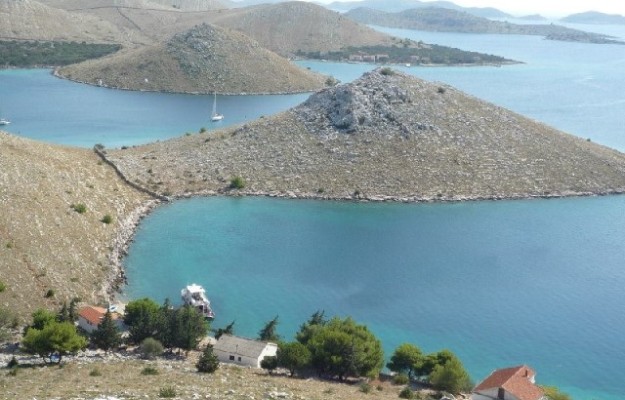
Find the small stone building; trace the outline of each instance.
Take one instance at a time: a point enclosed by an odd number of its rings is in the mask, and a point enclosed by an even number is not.
[[[213,348],[214,353],[218,358],[220,362],[237,364],[244,366],[251,366],[255,368],[261,368],[260,364],[263,359],[268,356],[276,356],[278,347],[275,343],[261,341],[239,337],[231,335],[222,335],[217,341]]]

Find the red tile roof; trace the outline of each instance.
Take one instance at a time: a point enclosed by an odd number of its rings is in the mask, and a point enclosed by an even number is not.
[[[497,370],[492,373],[483,381],[475,387],[474,392],[482,391],[495,388],[502,388],[513,395],[520,400],[540,400],[544,395],[544,391],[531,382],[536,373],[530,368],[524,365]]]
[[[79,312],[79,316],[83,318],[88,321],[91,325],[95,326],[99,325],[100,322],[106,313],[106,309],[101,307],[91,306],[87,306],[82,308]]]

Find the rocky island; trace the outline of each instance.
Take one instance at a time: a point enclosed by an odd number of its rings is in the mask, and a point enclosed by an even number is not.
[[[301,105],[281,114],[217,132],[192,135],[152,144],[107,152],[107,156],[130,181],[162,195],[177,196],[208,193],[253,194],[314,198],[419,201],[522,198],[617,193],[625,192],[625,154],[564,133],[446,86],[427,82],[386,68],[367,73],[355,82],[319,91]],[[233,177],[241,177],[246,187],[237,191],[229,188]]]

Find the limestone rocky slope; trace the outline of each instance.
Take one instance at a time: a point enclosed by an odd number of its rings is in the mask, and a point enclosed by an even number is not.
[[[142,48],[123,51],[108,57],[89,61],[59,69],[58,74],[74,80],[124,89],[157,91],[204,93],[274,93],[311,91],[324,87],[327,77],[308,71],[261,47],[257,42],[235,31],[228,31],[219,27],[203,24],[183,33],[178,34],[165,43]]]
[[[312,197],[381,199],[390,197],[409,201],[508,198],[589,194],[594,193],[619,193],[625,191],[625,154],[561,132],[512,112],[470,96],[450,87],[426,82],[404,74],[382,69],[367,74],[353,83],[323,90],[298,107],[278,115],[215,133],[206,133],[128,149],[109,152],[109,156],[131,180],[164,194],[180,195],[205,191],[226,191],[231,177],[240,176],[247,182],[243,192]]]
[[[0,294],[0,306],[14,310],[24,317],[39,307],[58,308],[59,303],[77,296],[86,301],[101,302],[106,298],[107,282],[116,273],[110,259],[111,247],[123,230],[126,218],[148,198],[126,185],[115,173],[112,168],[104,163],[90,150],[56,146],[21,138],[0,132],[0,280],[6,284],[6,290]],[[82,214],[75,211],[71,206],[84,204],[87,210]],[[113,219],[109,225],[101,221],[107,213]],[[53,296],[45,297],[49,290],[53,292]]]

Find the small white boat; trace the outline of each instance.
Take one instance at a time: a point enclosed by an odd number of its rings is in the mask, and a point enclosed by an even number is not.
[[[224,115],[217,112],[216,97],[216,93],[214,93],[214,97],[213,108],[212,112],[211,121],[214,122],[220,121],[224,119]]]
[[[204,288],[201,286],[196,284],[192,284],[187,286],[181,290],[181,296],[184,304],[189,305],[196,308],[205,318],[210,320],[214,319],[215,315],[210,305],[210,302],[206,296]]]
[[[11,123],[8,119],[2,118],[0,118],[0,126],[9,125]]]

